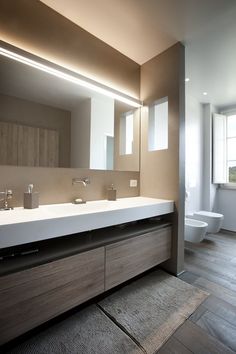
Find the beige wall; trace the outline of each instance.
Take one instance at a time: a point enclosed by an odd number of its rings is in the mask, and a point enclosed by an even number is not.
[[[107,199],[107,189],[112,183],[117,190],[117,197],[130,197],[139,195],[139,187],[135,188],[129,188],[129,179],[139,179],[139,172],[128,172],[106,171],[82,169],[47,168],[40,168],[1,166],[0,169],[1,176],[0,181],[0,191],[7,189],[13,189],[14,200],[12,201],[14,206],[23,206],[23,194],[27,189],[28,184],[33,183],[35,187],[34,189],[40,192],[40,204],[45,204],[69,202],[76,198],[82,198],[85,200],[92,200]],[[82,185],[72,185],[72,178],[84,178],[89,176],[91,183],[85,187]]]
[[[25,100],[11,96],[3,95],[0,94],[0,121],[15,123],[32,127],[44,128],[48,129],[57,130],[59,133],[59,167],[70,167],[70,144],[71,122],[71,112],[50,106],[45,105]]]
[[[108,85],[126,92],[126,93],[138,98],[139,94],[140,66],[136,63],[94,36],[89,33],[37,0],[0,0],[0,26],[1,40],[5,41],[27,51],[73,70],[77,71],[90,77],[99,80]]]
[[[177,44],[158,56],[141,66],[141,80],[140,76],[140,66],[38,1],[34,0],[0,0],[0,25],[1,39],[25,50],[73,70],[78,71],[113,87],[121,90],[135,97],[139,97],[139,90],[141,81],[141,98],[147,104],[167,95],[169,99],[169,150],[160,152],[147,152],[147,116],[144,111],[142,118],[141,173],[141,195],[162,198],[174,199],[176,204],[174,239],[171,261],[166,264],[166,268],[175,273],[179,273],[183,268],[183,255],[184,169],[183,165],[184,149],[183,145],[184,119],[184,88],[184,49],[181,44]],[[138,179],[140,173],[134,172],[92,171],[80,169],[19,168],[1,166],[0,190],[7,187],[13,189],[15,194],[15,205],[22,205],[22,195],[28,183],[34,183],[41,196],[41,203],[53,203],[70,201],[75,197],[83,197],[88,200],[104,198],[106,187],[113,183],[118,191],[118,197],[139,195],[139,188],[129,188],[129,179]],[[91,179],[91,185],[85,188],[71,185],[71,178],[76,177],[84,177],[88,175]]]
[[[39,1],[35,0],[0,0],[0,25],[1,39],[15,46],[76,71],[89,76],[115,88],[119,89],[135,97],[139,97],[140,71],[139,65],[54,11]],[[7,188],[12,188],[15,195],[15,205],[22,205],[22,195],[28,183],[34,183],[41,196],[40,203],[53,203],[70,201],[75,196],[81,196],[88,200],[104,198],[106,196],[105,189],[107,185],[114,184],[119,197],[139,195],[139,188],[129,188],[129,179],[139,179],[139,173],[103,171],[92,171],[80,169],[62,169],[15,167],[0,166],[0,190]],[[83,189],[79,186],[71,186],[72,177],[84,177],[91,176],[91,185]]]
[[[183,270],[184,253],[184,235],[183,231],[184,211],[184,47],[178,43],[141,66],[141,98],[147,106],[156,100],[168,96],[169,119],[168,124],[168,149],[148,152],[148,109],[144,107],[142,110],[141,125],[141,145],[140,192],[143,196],[171,199],[175,201],[176,209],[174,220],[175,224],[174,240],[171,261],[166,264],[167,269],[177,274]]]

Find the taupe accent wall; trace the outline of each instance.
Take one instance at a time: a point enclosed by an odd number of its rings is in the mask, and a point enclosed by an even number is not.
[[[53,62],[79,72],[138,98],[140,86],[140,66],[130,59],[54,11],[39,1],[35,0],[0,0],[0,24],[1,40]],[[14,206],[22,206],[22,195],[28,183],[34,183],[36,188],[40,193],[40,204],[70,202],[76,195],[88,200],[106,198],[106,187],[113,183],[117,189],[118,197],[135,196],[139,195],[139,188],[129,188],[129,179],[139,179],[139,172],[94,171],[79,169],[62,169],[0,166],[0,190],[7,188],[12,188],[14,193]],[[71,185],[71,178],[76,177],[86,177],[91,176],[91,184],[85,188]]]
[[[103,83],[126,92],[126,93],[139,99],[140,66],[130,59],[56,12],[38,0],[1,0],[0,5],[0,26],[1,40],[5,41],[20,48],[60,65],[79,72]]]
[[[54,168],[45,168],[39,167],[35,168],[27,167],[0,166],[0,191],[7,189],[13,189],[13,206],[23,206],[23,194],[27,189],[28,184],[33,183],[34,185],[34,189],[40,193],[40,204],[44,204],[72,202],[76,198],[81,198],[87,201],[92,200],[107,199],[107,189],[112,183],[117,190],[117,197],[131,197],[139,195],[139,186],[134,188],[129,187],[129,179],[135,179],[139,180],[139,172],[129,172],[107,171],[82,169]],[[72,185],[72,178],[84,178],[89,176],[91,183],[85,187],[81,184]]]
[[[175,228],[174,228],[172,256],[170,261],[166,263],[166,268],[176,274],[182,272],[184,265],[184,188],[185,183],[184,176],[184,107],[185,106],[184,99],[185,95],[184,90],[184,48],[182,44],[178,43],[141,66],[141,98],[144,102],[145,107],[153,103],[158,99],[168,96],[168,149],[157,151],[148,151],[148,109],[144,107],[142,111],[141,124],[141,146],[140,193],[144,196],[168,199],[174,200],[176,209],[174,218]]]
[[[141,78],[139,65],[82,29],[37,0],[0,0],[0,25],[1,39],[13,45],[73,70],[78,71],[106,84],[138,98],[141,89],[141,98],[145,104],[149,104],[158,99],[167,96],[169,100],[169,149],[165,151],[147,152],[147,113],[142,108],[141,127],[141,185],[140,194],[144,196],[171,199],[175,201],[176,209],[174,217],[174,238],[171,261],[165,263],[166,269],[176,274],[183,270],[184,244],[184,47],[178,43],[161,54],[141,66]],[[34,183],[36,188],[40,193],[40,204],[69,202],[76,197],[81,197],[87,200],[106,198],[106,189],[112,182],[118,190],[118,197],[133,196],[139,195],[139,188],[129,188],[129,179],[139,179],[139,172],[122,172],[75,169],[62,169],[15,167],[0,166],[0,190],[7,188],[13,189],[15,205],[22,205],[22,197],[28,183]],[[91,177],[91,184],[85,188],[79,185],[72,186],[71,181],[73,177],[87,177]]]

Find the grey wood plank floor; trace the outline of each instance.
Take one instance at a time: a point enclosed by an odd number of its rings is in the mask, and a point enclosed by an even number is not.
[[[224,232],[223,231],[217,234],[208,234],[204,240],[198,244],[193,244],[185,241],[185,272],[179,276],[180,279],[195,286],[207,291],[210,295],[198,308],[190,317],[172,336],[158,352],[160,354],[174,354],[195,353],[199,354],[216,353],[222,354],[227,353],[236,353],[236,233]]]

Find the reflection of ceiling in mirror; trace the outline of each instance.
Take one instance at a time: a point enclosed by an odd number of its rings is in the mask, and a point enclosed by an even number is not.
[[[56,107],[63,109],[70,110],[77,104],[87,98],[96,97],[103,99],[104,96],[88,89],[78,86],[78,85],[36,69],[5,57],[0,56],[0,75],[1,79],[0,86],[0,93],[25,99],[35,102]]]

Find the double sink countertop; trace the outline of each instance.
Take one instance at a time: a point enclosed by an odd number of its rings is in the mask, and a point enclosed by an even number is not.
[[[129,198],[121,198],[114,201],[102,200],[94,201],[90,201],[84,204],[75,204],[67,203],[59,204],[43,205],[35,209],[25,209],[22,207],[18,207],[13,210],[5,211],[0,211],[0,249],[18,245],[82,232],[101,228],[147,218],[170,213],[174,211],[174,201],[168,200],[144,197],[131,197]]]

